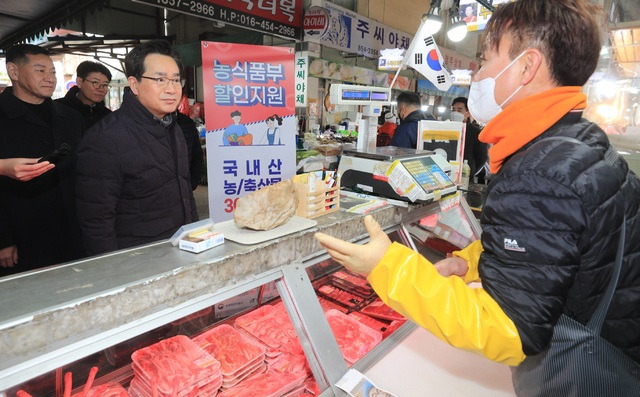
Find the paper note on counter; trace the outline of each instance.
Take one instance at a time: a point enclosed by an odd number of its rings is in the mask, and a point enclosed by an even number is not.
[[[336,383],[336,386],[348,393],[350,396],[357,397],[368,397],[372,396],[381,397],[398,397],[393,394],[379,388],[369,379],[365,375],[354,369],[349,369],[345,375]]]

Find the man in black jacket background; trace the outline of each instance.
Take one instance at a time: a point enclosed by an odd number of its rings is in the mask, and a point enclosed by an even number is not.
[[[420,120],[433,120],[433,117],[426,115],[421,109],[421,102],[420,97],[417,93],[403,92],[396,98],[398,116],[401,120],[400,124],[396,129],[390,145],[395,146],[409,148],[417,148],[417,138],[418,124]]]
[[[77,76],[76,81],[77,85],[71,88],[64,97],[56,100],[56,101],[64,104],[79,112],[83,118],[85,128],[88,129],[112,111],[104,105],[104,99],[110,88],[110,84],[112,76],[109,70],[103,65],[99,63],[90,61],[84,61],[78,65],[76,72]]]
[[[43,267],[79,258],[83,253],[75,212],[75,201],[73,185],[74,163],[74,152],[82,133],[82,121],[79,115],[65,106],[50,100],[57,83],[54,66],[47,50],[34,45],[20,44],[10,48],[6,54],[7,71],[12,83],[0,96],[0,159],[16,158],[35,159],[45,156],[63,143],[71,146],[71,155],[57,162],[54,168],[37,178],[26,181],[21,181],[0,175],[0,276]]]
[[[487,144],[479,141],[478,137],[481,131],[481,130],[476,124],[472,122],[469,110],[467,104],[468,100],[464,97],[457,97],[452,102],[451,108],[452,112],[457,112],[463,115],[463,121],[465,124],[465,141],[464,154],[463,158],[468,161],[468,164],[470,168],[471,181],[475,182],[475,175],[484,165],[488,157],[488,148]]]
[[[166,41],[154,40],[139,45],[125,57],[125,66],[129,87],[125,90],[122,106],[86,132],[78,150],[78,162],[76,184],[78,201],[78,216],[85,246],[89,254],[97,254],[148,243],[168,238],[181,226],[197,220],[196,206],[191,187],[187,150],[182,131],[173,116],[180,101],[184,80],[180,78],[181,62],[178,55]]]

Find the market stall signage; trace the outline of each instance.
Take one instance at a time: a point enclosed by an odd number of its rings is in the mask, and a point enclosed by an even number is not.
[[[378,61],[378,70],[389,71],[396,71],[402,66],[402,62],[404,57],[404,50],[397,48],[392,48],[390,49],[384,49],[380,50],[380,57]]]
[[[309,62],[308,53],[307,51],[296,53],[295,60],[295,107],[306,107],[307,103],[308,66]]]
[[[320,6],[328,12],[328,29],[322,34],[318,35],[305,33],[303,40],[320,44],[371,58],[377,58],[381,49],[386,48],[408,48],[412,36],[402,31],[393,28],[326,1],[322,1]]]
[[[205,117],[208,186],[210,217],[216,222],[233,219],[233,212],[238,199],[265,186],[291,178],[296,173],[296,131],[294,75],[294,52],[293,48],[209,42],[201,42]]]
[[[232,1],[226,0],[131,0],[135,2],[142,3],[216,21],[227,23],[240,27],[288,38],[300,39],[302,32],[301,28],[303,0],[236,0]]]
[[[472,76],[472,72],[471,70],[461,69],[455,69],[453,70],[452,71],[452,81],[454,85],[464,85],[468,86],[471,84]]]
[[[329,27],[329,19],[327,10],[321,7],[315,6],[311,6],[305,13],[303,21],[303,27],[305,35],[312,36],[320,36],[324,35],[327,31]]]

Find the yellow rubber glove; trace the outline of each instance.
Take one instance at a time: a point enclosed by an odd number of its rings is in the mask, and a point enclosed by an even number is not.
[[[364,219],[365,226],[370,236],[370,241],[364,245],[360,245],[347,242],[322,233],[316,233],[315,237],[319,242],[328,252],[334,260],[342,265],[351,271],[367,276],[385,254],[386,250],[391,246],[391,241],[387,235],[371,215],[367,215]]]
[[[379,297],[390,307],[409,318],[444,341],[453,346],[478,353],[496,362],[514,366],[519,364],[525,359],[520,338],[514,323],[506,315],[494,299],[489,296],[487,292],[480,288],[470,288],[460,277],[442,277],[428,260],[401,244],[393,243],[367,278]]]

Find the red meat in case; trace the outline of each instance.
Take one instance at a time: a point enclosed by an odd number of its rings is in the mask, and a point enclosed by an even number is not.
[[[345,270],[341,270],[332,274],[332,277],[342,280],[357,287],[367,288],[370,289],[371,287],[366,279]]]
[[[403,316],[388,306],[382,301],[379,298],[374,301],[362,309],[361,312],[373,317],[381,319],[390,321],[399,320],[406,320]]]
[[[379,331],[384,333],[389,325],[386,323],[379,320],[375,319],[360,312],[351,312],[347,316],[354,318],[363,324],[367,326],[372,329]]]
[[[404,320],[396,320],[392,321],[390,325],[388,327],[383,333],[383,338],[385,338],[392,334],[394,332],[403,325],[406,321],[406,319],[402,319]]]
[[[296,354],[284,352],[275,359],[269,363],[268,367],[271,372],[292,373],[305,373],[310,374],[311,372],[309,367],[305,356],[300,354]]]
[[[331,309],[335,309],[340,311],[346,314],[347,313],[349,312],[349,309],[342,306],[327,299],[322,297],[323,296],[318,296],[318,300],[320,304],[323,311],[324,312]]]
[[[357,310],[361,308],[365,301],[363,298],[341,289],[330,285],[326,284],[318,288],[318,292],[329,299],[338,303],[344,306],[353,310]]]
[[[233,327],[226,324],[222,324],[200,335],[193,339],[196,343],[220,362],[221,367],[221,371],[224,377],[234,377],[248,366],[264,360],[265,348],[251,340]]]
[[[130,397],[126,390],[118,383],[114,382],[107,382],[107,383],[93,387],[85,394],[81,392],[74,395],[71,397],[78,397],[82,396],[91,397]]]
[[[277,397],[287,393],[301,385],[306,378],[306,373],[274,373],[269,371],[262,374],[254,376],[243,381],[237,385],[219,394],[220,397]]]
[[[220,363],[212,356],[187,337],[183,335],[179,335],[161,341],[155,344],[136,351],[132,354],[132,367],[136,376],[147,385],[155,384],[160,394],[171,395],[176,385],[180,391],[190,392],[194,387],[204,385],[220,376]]]
[[[254,311],[239,317],[235,320],[235,325],[263,343],[271,350],[279,352],[287,351],[302,354],[302,348],[298,340],[297,335],[283,304],[280,303],[274,306],[265,305]],[[256,315],[255,311],[263,314],[261,315]],[[265,354],[269,355],[269,351]]]
[[[325,314],[345,360],[350,364],[355,363],[367,353],[382,340],[382,333],[372,329],[345,314],[335,310],[328,310]]]

